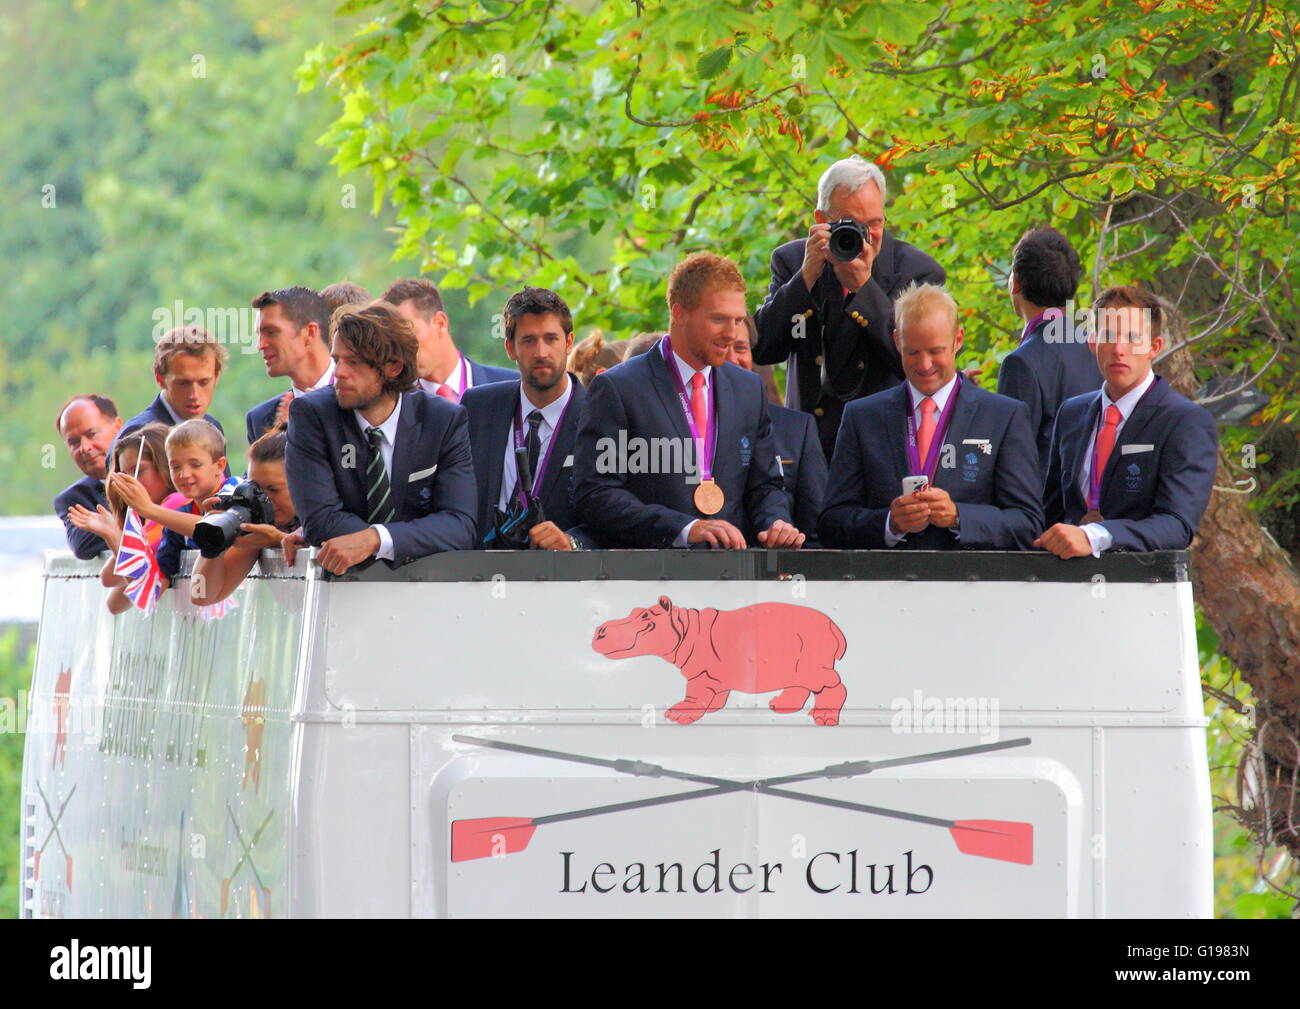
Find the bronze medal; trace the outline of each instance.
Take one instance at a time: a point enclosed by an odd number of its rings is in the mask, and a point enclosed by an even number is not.
[[[1103,517],[1098,510],[1092,509],[1085,513],[1082,517],[1079,524],[1083,525],[1091,523],[1095,523],[1103,521]]]
[[[721,511],[725,502],[725,495],[716,483],[712,479],[702,481],[696,488],[694,495],[694,503],[698,511],[705,515],[714,515]]]

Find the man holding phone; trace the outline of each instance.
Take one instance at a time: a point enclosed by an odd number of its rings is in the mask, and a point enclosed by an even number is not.
[[[1025,404],[984,390],[958,373],[955,360],[965,334],[957,322],[957,305],[944,288],[926,284],[911,286],[897,301],[895,338],[907,379],[903,385],[848,404],[832,456],[825,506],[819,525],[822,544],[832,548],[988,549],[1003,550],[1029,549],[1044,526],[1036,448]]]

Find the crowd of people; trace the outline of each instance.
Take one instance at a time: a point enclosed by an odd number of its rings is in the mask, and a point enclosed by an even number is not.
[[[598,332],[575,347],[572,311],[555,292],[530,286],[510,296],[502,311],[507,368],[471,361],[457,347],[441,295],[429,279],[399,279],[377,298],[353,284],[275,289],[257,295],[258,346],[269,377],[287,380],[288,389],[246,411],[247,475],[273,505],[273,521],[244,523],[228,550],[196,561],[190,597],[204,606],[228,597],[264,551],[316,547],[318,564],[335,575],[377,559],[399,565],[439,551],[480,549],[767,548],[1046,550],[1061,558],[1188,547],[1210,496],[1218,451],[1214,420],[1152,371],[1169,323],[1159,299],[1139,285],[1098,291],[1081,327],[1073,324],[1081,258],[1054,228],[1030,228],[1012,250],[1007,294],[1023,326],[1019,345],[1001,364],[996,394],[957,366],[966,333],[940,264],[885,230],[886,179],[875,165],[856,157],[836,162],[822,176],[809,235],[773,251],[768,298],[751,316],[740,270],[726,257],[700,252],[685,257],[667,278],[667,330],[608,343]],[[153,366],[159,393],[147,409],[124,422],[109,397],[76,395],[60,408],[55,423],[83,477],[55,499],[73,553],[85,559],[110,552],[101,575],[115,613],[131,605],[114,565],[129,511],[138,516],[165,580],[173,580],[204,516],[237,489],[221,424],[208,413],[227,359],[226,348],[200,327],[187,325],[158,339]],[[784,406],[770,367],[787,365]]]

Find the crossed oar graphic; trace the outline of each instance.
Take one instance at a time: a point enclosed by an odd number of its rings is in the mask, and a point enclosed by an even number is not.
[[[270,810],[263,822],[254,833],[250,842],[245,842],[241,827],[228,801],[227,809],[243,853],[232,870],[230,876],[223,879],[221,889],[221,913],[223,917],[227,911],[230,885],[237,875],[241,867],[247,862],[256,885],[261,888],[266,905],[266,916],[271,917],[271,892],[264,884],[253,861],[251,850],[255,847],[264,831],[271,821],[275,810]],[[253,912],[257,911],[256,889],[250,891]]]
[[[603,767],[634,776],[662,777],[708,785],[714,787],[535,817],[496,817],[453,821],[451,828],[451,861],[456,862],[514,853],[526,849],[537,826],[742,791],[753,791],[795,800],[947,828],[961,853],[1025,864],[1033,864],[1033,826],[1029,823],[993,820],[951,820],[889,809],[783,789],[777,786],[810,780],[854,777],[884,768],[915,764],[1024,746],[1032,741],[1027,737],[936,752],[873,761],[863,760],[829,765],[818,770],[777,777],[744,781],[686,773],[635,760],[599,758],[458,734],[452,737],[454,741],[519,753]]]
[[[51,820],[51,827],[44,841],[34,854],[33,879],[39,880],[41,858],[52,837],[57,838],[59,846],[65,857],[66,871],[65,883],[70,892],[72,885],[73,860],[64,843],[58,829],[59,823],[69,802],[77,787],[75,783],[64,799],[56,816],[41,786],[37,781],[37,789],[45,809]]]

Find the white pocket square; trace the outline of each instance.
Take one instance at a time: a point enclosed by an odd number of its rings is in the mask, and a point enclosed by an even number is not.
[[[574,462],[574,456],[570,453],[565,459],[562,465],[562,468],[568,467],[572,467]]]
[[[982,454],[991,455],[991,443],[989,439],[962,439],[962,445],[972,445],[978,447]]]
[[[1155,449],[1153,444],[1126,444],[1121,447],[1121,455],[1127,455],[1151,452]]]
[[[424,478],[433,474],[437,468],[437,463],[435,465],[427,469],[411,474],[408,479],[408,482],[414,482]]]

